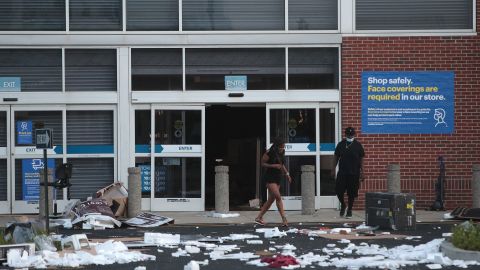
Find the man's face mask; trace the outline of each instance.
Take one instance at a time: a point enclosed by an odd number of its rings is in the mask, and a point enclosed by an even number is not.
[[[354,137],[347,137],[346,140],[348,142],[353,142],[354,141]]]

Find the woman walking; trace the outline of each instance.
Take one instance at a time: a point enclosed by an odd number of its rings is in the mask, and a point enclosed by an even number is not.
[[[255,219],[255,223],[262,225],[266,224],[262,217],[269,209],[273,203],[275,201],[282,220],[282,226],[288,226],[288,222],[286,218],[280,191],[280,181],[282,174],[285,174],[290,184],[292,180],[289,173],[284,165],[285,153],[285,144],[283,140],[279,138],[274,138],[272,147],[262,156],[262,167],[266,167],[264,177],[268,191],[268,200],[263,205],[258,215]]]

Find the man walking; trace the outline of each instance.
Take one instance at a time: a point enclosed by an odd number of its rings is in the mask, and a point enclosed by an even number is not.
[[[345,210],[347,210],[345,218],[351,218],[352,214],[353,204],[356,197],[358,197],[358,190],[360,186],[360,181],[363,181],[363,159],[365,155],[363,146],[355,138],[355,130],[352,126],[345,129],[345,139],[338,143],[335,149],[335,162],[332,174],[334,175],[337,164],[339,164],[339,169],[337,174],[335,190],[341,205],[340,212],[340,216],[343,217],[345,213]],[[348,208],[344,201],[344,196],[346,190],[348,197]]]

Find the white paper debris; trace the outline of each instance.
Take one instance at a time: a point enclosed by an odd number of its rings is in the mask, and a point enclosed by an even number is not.
[[[218,213],[213,211],[206,214],[207,217],[220,218],[227,218],[238,217],[241,215],[238,213]]]
[[[184,270],[199,270],[200,268],[199,264],[195,261],[191,261],[186,265],[184,266]]]
[[[278,227],[274,227],[273,229],[269,228],[256,229],[256,232],[259,233],[264,233],[264,237],[267,238],[280,238],[287,235],[286,232],[282,231],[279,231]]]
[[[442,265],[438,264],[427,264],[426,267],[428,267],[430,269],[442,269]]]
[[[144,266],[138,266],[133,269],[135,270],[146,270],[146,267]]]
[[[263,241],[261,240],[247,240],[247,244],[263,244]]]
[[[144,242],[146,243],[162,245],[171,245],[180,244],[180,235],[178,234],[173,235],[173,234],[153,233],[145,233],[144,236]]]
[[[256,239],[261,238],[257,235],[247,234],[231,234],[227,237],[222,237],[219,239],[224,240],[230,240],[234,241],[239,240],[252,239]]]
[[[120,242],[110,242],[103,245],[96,245],[97,251],[101,254],[93,255],[84,251],[78,251],[74,253],[67,253],[62,257],[60,257],[59,253],[45,250],[36,255],[29,256],[25,250],[22,254],[19,250],[11,250],[7,255],[7,265],[14,268],[36,268],[59,267],[78,267],[82,265],[108,265],[118,263],[124,264],[125,263],[136,262],[150,260],[156,260],[155,256],[140,253],[136,251],[130,252],[125,250],[124,244]],[[107,250],[107,246],[112,248]]]

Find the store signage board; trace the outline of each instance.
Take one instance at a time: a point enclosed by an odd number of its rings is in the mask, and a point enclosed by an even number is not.
[[[452,134],[454,130],[454,72],[450,71],[389,72],[380,72],[371,71],[362,73],[362,125],[361,132],[365,134]]]

